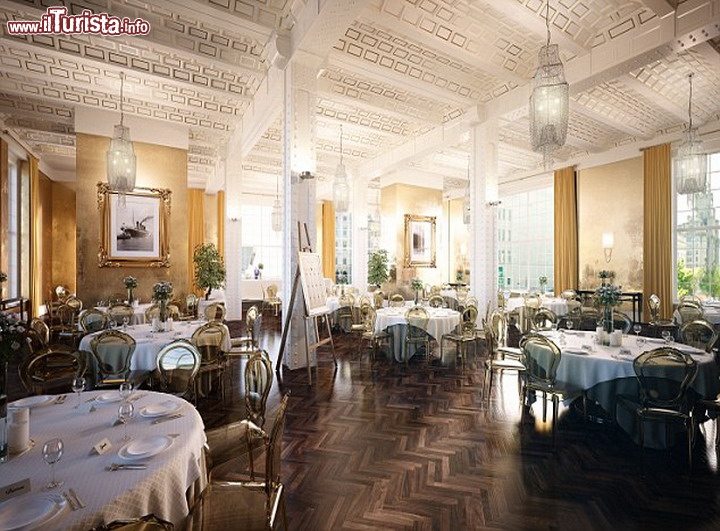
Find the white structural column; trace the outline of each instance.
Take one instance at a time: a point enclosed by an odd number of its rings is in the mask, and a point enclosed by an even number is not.
[[[231,169],[223,164],[225,175],[225,257],[226,273],[225,292],[226,320],[242,320],[242,261],[241,186],[240,163]]]
[[[349,171],[349,178],[351,185],[352,238],[352,284],[360,289],[361,294],[365,292],[367,288],[368,223],[368,202],[369,196],[368,184],[368,179],[364,177],[358,177],[353,171]]]
[[[285,255],[283,273],[283,322],[289,310],[292,314],[284,354],[284,364],[292,370],[306,366],[304,323],[305,309],[301,287],[297,289],[294,308],[288,307],[298,263],[298,250],[308,246],[305,230],[306,225],[312,249],[316,252],[316,224],[315,219],[316,197],[315,173],[316,103],[316,75],[320,64],[304,54],[297,54],[285,71],[284,117],[284,151],[283,178],[285,219],[284,236]],[[315,352],[310,352],[310,364],[315,365],[316,361]],[[302,172],[310,172],[313,178],[302,178]],[[301,229],[302,240],[298,241],[298,223]]]
[[[471,170],[472,174],[471,197],[471,259],[471,288],[478,301],[483,307],[491,300],[493,308],[497,301],[497,263],[496,222],[498,194],[497,165],[497,144],[498,133],[497,120],[493,118],[471,129],[472,141],[472,157]]]

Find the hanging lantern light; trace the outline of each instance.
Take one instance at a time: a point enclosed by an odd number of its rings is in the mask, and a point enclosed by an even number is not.
[[[471,222],[471,204],[470,200],[471,188],[470,165],[470,156],[468,156],[467,177],[467,186],[465,196],[463,202],[463,223],[468,226]]]
[[[698,134],[697,129],[693,127],[692,116],[692,83],[693,73],[688,75],[690,85],[688,107],[688,124],[682,143],[678,146],[677,153],[673,161],[673,172],[676,184],[677,194],[693,194],[706,191],[707,171],[707,155]]]
[[[547,1],[545,18],[547,33],[547,44],[541,47],[538,57],[538,67],[535,74],[533,83],[534,87],[530,100],[530,132],[533,151],[543,152],[543,162],[546,170],[552,169],[552,154],[554,150],[564,145],[566,140],[569,114],[569,86],[565,79],[563,64],[560,59],[558,45],[550,45],[549,0]]]
[[[124,74],[122,72],[120,76],[121,83],[120,88],[120,124],[114,126],[114,131],[110,146],[107,152],[107,177],[109,188],[113,191],[120,193],[120,201],[124,206],[125,200],[125,193],[131,192],[135,189],[136,175],[136,158],[133,146],[130,140],[129,128],[123,124],[124,113],[123,112],[123,102]]]
[[[343,163],[343,149],[342,126],[340,127],[340,162],[337,167],[333,187],[333,200],[335,212],[340,213],[348,212],[349,207],[349,201],[350,189],[347,175],[345,167]]]
[[[281,205],[279,198],[279,189],[278,178],[276,175],[276,197],[274,201],[271,213],[271,222],[272,230],[276,232],[281,232],[283,227],[282,228],[283,220],[283,215]]]

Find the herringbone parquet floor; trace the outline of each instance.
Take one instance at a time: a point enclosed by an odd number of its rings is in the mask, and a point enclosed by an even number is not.
[[[282,392],[291,392],[283,454],[283,474],[288,493],[287,502],[290,530],[386,529],[449,530],[483,529],[556,530],[611,529],[615,530],[720,529],[720,478],[714,446],[714,423],[706,421],[697,439],[692,474],[688,474],[682,446],[667,452],[646,451],[642,477],[639,450],[626,435],[609,425],[585,424],[572,408],[561,411],[557,449],[553,453],[548,425],[534,415],[534,409],[521,417],[515,375],[509,374],[500,382],[488,408],[483,401],[481,371],[471,365],[464,369],[417,361],[405,366],[384,359],[370,360],[367,351],[358,356],[356,338],[340,333],[334,335],[339,359],[336,371],[328,349],[321,350],[319,369],[314,372],[314,384],[308,387],[306,370],[284,371],[282,383],[275,381],[267,418],[272,419]],[[224,409],[209,402],[200,405],[208,427],[243,417],[240,378],[242,364],[236,364],[233,400]],[[275,360],[279,341],[279,321],[265,317],[262,343]]]

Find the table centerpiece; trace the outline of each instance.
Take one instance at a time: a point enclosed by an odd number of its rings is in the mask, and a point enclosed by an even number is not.
[[[138,282],[136,278],[131,276],[126,276],[123,280],[124,285],[127,290],[128,294],[128,304],[132,305],[135,301],[134,294],[134,289],[138,287]]]
[[[7,422],[8,386],[7,370],[8,362],[21,353],[22,340],[22,336],[25,331],[25,327],[19,319],[16,313],[4,312],[0,312],[0,463],[7,461],[8,457]]]
[[[173,287],[172,282],[162,281],[156,283],[153,287],[153,300],[157,302],[160,308],[159,317],[161,322],[164,323],[167,321],[167,305],[173,293]]]

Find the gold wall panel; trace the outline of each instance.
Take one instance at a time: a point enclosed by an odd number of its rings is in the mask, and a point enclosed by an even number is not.
[[[642,291],[643,283],[643,165],[642,156],[619,162],[579,171],[577,179],[578,214],[578,244],[580,289],[596,289],[600,283],[597,273],[601,270],[615,271],[615,284],[621,286],[624,291]],[[601,238],[606,231],[614,234],[614,245],[610,262],[605,261]]]
[[[105,180],[106,154],[110,138],[80,133],[76,134],[76,207],[77,229],[77,295],[89,304],[118,292],[125,292],[122,280],[127,275],[136,276],[139,285],[134,294],[146,302],[151,298],[152,286],[159,281],[173,282],[175,295],[181,296],[187,292],[188,256],[187,184],[187,151],[178,149],[149,144],[133,142],[137,159],[137,186],[149,188],[166,188],[171,190],[170,235],[170,268],[141,268],[133,267],[99,268],[98,263],[101,224],[97,204],[97,183]]]
[[[76,200],[76,192],[61,182],[52,182],[52,238],[53,244],[52,249],[51,272],[52,286],[62,285],[67,287],[73,294],[77,291],[76,276],[77,267],[76,260],[76,212],[75,208]]]

